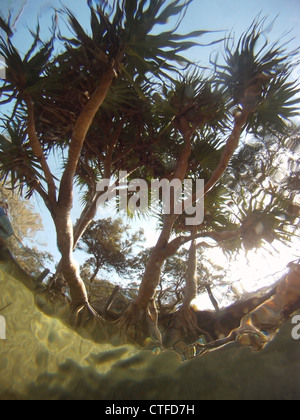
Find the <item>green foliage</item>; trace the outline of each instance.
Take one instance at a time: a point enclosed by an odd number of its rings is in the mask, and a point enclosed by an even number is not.
[[[43,74],[51,59],[54,47],[54,36],[46,43],[42,42],[39,35],[40,29],[38,25],[36,33],[31,32],[33,38],[33,44],[23,58],[13,44],[10,38],[4,39],[1,35],[0,40],[0,48],[1,54],[5,59],[7,68],[6,75],[6,82],[4,86],[0,88],[0,94],[4,93],[7,98],[6,100],[0,102],[2,104],[8,103],[15,99],[20,105],[20,93],[23,94],[26,92],[33,94],[40,93],[43,83]]]
[[[23,267],[26,272],[36,278],[44,271],[44,267],[41,265],[47,266],[53,261],[53,257],[47,252],[41,252],[35,238],[38,231],[43,230],[43,225],[41,217],[38,213],[36,213],[33,205],[27,200],[22,199],[22,197],[11,189],[9,183],[0,182],[0,198],[8,204],[8,208],[9,218],[12,224],[14,232],[16,236],[9,239],[7,243],[8,247],[20,266]],[[29,248],[21,246],[16,237],[20,240],[29,244]]]
[[[299,114],[299,107],[294,105],[299,105],[299,99],[294,97],[300,94],[299,84],[296,82],[289,82],[289,75],[281,74],[269,82],[269,88],[263,100],[249,119],[249,130],[258,137],[262,138],[270,132],[275,134],[278,133],[287,134],[289,130],[287,122],[292,118]]]
[[[216,130],[222,130],[226,125],[227,116],[226,113],[226,108],[223,95],[213,84],[212,80],[208,79],[204,74],[194,70],[191,74],[187,74],[187,76],[182,76],[176,81],[172,85],[169,90],[164,85],[163,93],[167,101],[159,104],[160,110],[164,112],[166,117],[170,119],[185,116],[190,124],[198,128],[208,127],[212,127]]]
[[[44,180],[43,176],[41,174],[41,168],[39,163],[30,149],[29,144],[25,141],[26,137],[25,128],[17,118],[10,125],[6,125],[7,132],[10,138],[0,135],[0,181],[10,184],[12,190],[18,189],[21,194],[23,194],[23,189],[27,186],[25,197],[30,198],[34,191],[35,185],[34,183]]]
[[[182,19],[179,19],[174,29],[165,32],[157,31],[157,25],[166,25],[173,17],[177,17],[185,14],[186,9],[193,0],[177,0],[168,2],[164,0],[154,0],[150,2],[143,0],[117,0],[109,11],[108,2],[101,2],[104,7],[104,13],[107,12],[106,27],[108,31],[112,28],[112,32],[119,37],[126,53],[126,61],[123,68],[130,80],[133,80],[133,75],[143,75],[143,79],[149,73],[158,77],[170,79],[170,71],[179,71],[175,64],[180,62],[184,67],[188,61],[186,58],[178,54],[196,45],[196,43],[189,40],[209,33],[209,31],[200,30],[184,35],[178,35],[176,31]],[[92,14],[94,27],[96,22],[96,14]],[[98,6],[97,13],[103,15]],[[113,36],[111,45],[116,42]],[[89,2],[90,8],[92,2]]]
[[[290,128],[289,134],[285,136],[277,136],[271,135],[265,138],[263,142],[245,143],[239,150],[227,171],[227,183],[230,192],[229,209],[233,221],[242,225],[242,231],[241,243],[247,250],[260,247],[267,243],[272,244],[278,241],[289,244],[299,233],[299,207],[298,203],[299,185],[293,182],[298,171],[297,156],[293,150],[298,141],[298,129]]]
[[[83,271],[85,274],[85,278],[89,276],[88,280],[92,283],[96,278],[100,271],[109,273],[114,272],[121,276],[126,277],[130,276],[130,268],[131,260],[134,259],[133,252],[134,248],[137,247],[142,239],[143,234],[142,230],[132,235],[128,233],[129,226],[124,225],[120,219],[114,220],[110,219],[100,220],[96,222],[92,222],[83,235],[78,247],[78,249],[83,251],[90,256],[83,266]]]
[[[130,171],[139,166],[139,159],[144,156],[149,157],[148,145],[154,141],[156,123],[151,109],[153,88],[152,79],[171,78],[171,70],[178,70],[178,60],[186,67],[188,60],[177,54],[197,44],[189,40],[204,35],[208,31],[197,31],[187,35],[178,35],[175,28],[165,33],[156,34],[155,27],[164,24],[170,19],[184,13],[190,2],[178,0],[168,3],[160,0],[150,1],[115,1],[111,8],[106,1],[94,6],[92,1],[88,1],[91,15],[91,32],[86,31],[70,10],[65,9],[56,14],[53,21],[52,38],[44,43],[40,38],[40,27],[32,32],[33,42],[27,53],[22,57],[15,47],[10,37],[0,39],[0,53],[4,56],[7,66],[7,78],[0,90],[2,104],[13,104],[14,108],[11,116],[4,116],[4,127],[7,132],[13,127],[26,127],[26,110],[23,103],[25,93],[30,95],[34,101],[35,113],[35,123],[38,137],[45,153],[59,148],[63,150],[68,147],[76,121],[81,111],[91,97],[102,75],[109,66],[113,66],[117,77],[87,136],[77,173],[79,182],[88,186],[91,191],[96,182],[103,173],[104,168],[103,163],[109,153],[107,149],[117,133],[122,132],[114,151],[113,161],[117,167]],[[33,190],[32,177],[42,181],[42,175],[35,172],[31,174],[13,173],[14,165],[10,167],[7,163],[2,169],[3,177],[10,175],[12,180],[21,178],[21,185],[27,185],[29,197]],[[19,134],[18,146],[24,162],[30,162],[34,168],[38,170],[29,150],[25,131]],[[60,14],[67,16],[74,38],[66,37],[57,30],[58,18]],[[12,162],[6,149],[3,159]],[[62,46],[56,44],[61,41],[65,44]],[[88,184],[86,174],[87,170],[89,179]]]
[[[288,78],[294,66],[297,62],[298,50],[287,53],[286,49],[278,44],[270,45],[267,40],[263,41],[263,27],[265,19],[260,22],[256,20],[249,29],[240,39],[235,50],[228,42],[226,47],[225,66],[216,66],[219,81],[227,92],[232,106],[240,106],[253,112],[248,121],[247,130],[258,136],[263,136],[269,131],[284,133],[286,128],[286,122],[297,113],[298,107],[293,107],[300,102],[293,97],[300,92],[296,83],[288,82]]]

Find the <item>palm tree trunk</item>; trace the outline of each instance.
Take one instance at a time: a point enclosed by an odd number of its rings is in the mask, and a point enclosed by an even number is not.
[[[96,194],[96,198],[94,198],[92,202],[87,203],[87,204],[76,224],[74,227],[74,238],[73,249],[74,251],[76,247],[82,236],[90,224],[94,219],[96,215],[97,211],[97,198],[98,196]]]
[[[24,100],[27,106],[28,116],[27,133],[28,131],[29,142],[33,152],[40,163],[48,186],[48,194],[38,187],[36,190],[40,194],[51,214],[56,227],[57,238],[57,242],[62,258],[58,266],[57,272],[62,272],[69,287],[73,305],[78,308],[88,304],[88,299],[86,289],[79,272],[79,267],[73,256],[74,243],[75,245],[92,219],[96,211],[96,203],[87,213],[85,218],[78,227],[76,236],[74,242],[74,233],[70,213],[73,205],[74,183],[74,179],[82,148],[87,135],[95,116],[105,99],[112,83],[115,77],[115,72],[113,66],[109,66],[100,79],[97,87],[91,98],[81,112],[75,124],[72,135],[67,163],[60,184],[58,201],[56,197],[56,186],[41,145],[36,133],[34,109],[34,104],[29,94],[24,95]]]
[[[162,266],[166,259],[166,248],[175,222],[178,216],[166,215],[164,218],[164,224],[163,229],[156,245],[152,250],[147,263],[144,275],[142,281],[140,285],[138,296],[136,300],[136,304],[140,305],[145,307],[154,297],[156,289],[159,284]]]
[[[139,290],[138,296],[122,319],[120,323],[123,328],[128,331],[133,331],[133,337],[140,340],[142,336],[141,329],[147,327],[147,321],[149,318],[149,304],[154,299],[155,292],[160,280],[161,269],[164,262],[171,255],[169,243],[174,224],[179,216],[173,214],[165,216],[162,233],[156,245],[151,252]],[[242,114],[235,117],[234,127],[232,132],[228,139],[226,146],[218,166],[205,186],[205,194],[209,192],[216,184],[225,171],[234,152],[238,146],[241,133],[250,113],[243,110]],[[194,131],[184,116],[175,121],[175,126],[182,133],[184,140],[184,147],[178,160],[176,169],[173,175],[172,179],[179,179],[183,181],[186,175],[188,169],[191,152],[191,139]],[[183,306],[188,309],[180,311],[183,319],[182,323],[184,328],[188,323],[195,324],[195,318],[189,307]],[[192,300],[195,295],[195,285],[194,280],[191,280],[186,299],[186,305]],[[196,254],[191,254],[191,268]],[[175,251],[180,247],[174,239],[176,243]],[[191,329],[188,325],[187,333],[188,335]],[[147,334],[147,330],[143,331]]]
[[[68,161],[61,180],[59,195],[59,203],[71,208],[73,201],[73,183],[82,148],[87,135],[95,116],[105,99],[115,76],[114,68],[109,68],[103,75],[99,82],[98,86],[89,101],[84,108],[78,118],[75,124],[69,149]]]
[[[190,308],[191,302],[196,298],[197,294],[197,249],[196,240],[193,240],[190,247],[188,261],[186,279],[186,283],[183,303],[182,307],[186,308]]]
[[[172,205],[171,207],[171,215],[164,215],[163,228],[161,234],[156,245],[153,249],[150,255],[146,268],[144,276],[139,289],[139,293],[135,303],[144,305],[150,302],[150,300],[154,298],[155,291],[160,281],[161,270],[164,262],[168,257],[167,248],[172,232],[175,223],[179,216],[172,214]],[[178,130],[182,133],[185,143],[180,156],[178,160],[176,169],[173,175],[172,179],[179,179],[182,183],[185,178],[188,169],[190,154],[191,156],[191,139],[193,132],[186,118],[182,116],[176,123]],[[170,201],[174,203],[174,200],[171,193]]]
[[[172,213],[172,206],[170,206],[171,210],[170,214],[164,216],[163,229],[156,245],[153,249],[148,260],[146,268],[139,290],[137,297],[121,320],[120,325],[130,338],[140,343],[149,335],[153,337],[157,341],[161,342],[162,338],[157,325],[157,311],[154,298],[157,287],[160,281],[161,271],[164,262],[170,256],[168,252],[168,245],[173,229],[175,223],[179,216]],[[181,117],[176,123],[178,130],[182,133],[184,140],[184,146],[177,163],[177,167],[173,175],[172,179],[178,179],[183,182],[188,169],[191,152],[191,138],[193,134],[193,130],[185,117]],[[171,193],[171,203],[173,202]]]
[[[163,342],[166,347],[172,347],[179,342],[191,342],[196,339],[198,335],[203,332],[198,327],[195,313],[191,308],[191,302],[197,297],[197,242],[194,238],[191,243],[187,265],[186,280],[183,303],[178,311],[173,314],[172,318],[167,330],[164,335],[164,340]],[[194,227],[193,231],[193,235],[195,235],[196,231]]]
[[[248,119],[250,112],[246,111],[247,110],[244,110],[235,116],[234,125],[233,129],[227,141],[224,151],[222,155],[219,163],[208,182],[206,184],[204,188],[204,193],[207,194],[215,186],[222,176],[227,168],[230,160],[238,147],[241,135],[244,127]]]
[[[57,244],[62,257],[60,264],[60,269],[70,289],[70,293],[72,301],[72,305],[77,308],[88,303],[88,298],[84,282],[80,279],[79,266],[73,256],[73,227],[70,212],[65,210],[64,208],[58,207],[57,212],[57,216],[55,219],[55,223],[57,235]]]
[[[66,281],[69,285],[72,302],[75,307],[79,307],[88,304],[87,292],[84,283],[80,277],[79,267],[73,256],[74,245],[76,245],[82,234],[95,215],[96,209],[96,204],[90,208],[84,218],[78,226],[75,238],[70,214],[73,204],[73,188],[74,178],[80,155],[85,138],[97,112],[103,103],[105,99],[115,75],[114,68],[109,68],[103,75],[99,82],[98,86],[91,98],[84,108],[76,121],[69,149],[69,154],[67,164],[61,180],[58,201],[55,214],[54,222],[56,227],[58,247],[62,257],[57,270],[62,272]]]

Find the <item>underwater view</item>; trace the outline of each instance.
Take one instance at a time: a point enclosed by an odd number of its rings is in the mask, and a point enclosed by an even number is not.
[[[96,344],[79,333],[70,329],[59,320],[47,316],[36,308],[33,294],[15,276],[21,276],[20,272],[14,267],[1,264],[0,288],[3,305],[11,305],[4,311],[7,322],[6,329],[6,340],[1,342],[1,362],[0,396],[2,400],[58,400],[185,400],[224,399],[244,400],[259,399],[300,399],[299,383],[300,373],[300,340],[292,340],[292,323],[288,322],[282,327],[275,340],[261,352],[255,352],[250,348],[241,348],[236,344],[183,363],[175,352],[164,352],[155,356],[152,351],[140,350],[133,346],[113,346],[109,344]]]
[[[300,400],[300,8],[300,1],[176,0],[0,0],[0,400],[94,400],[103,402],[99,415],[140,415],[201,414],[200,400]]]

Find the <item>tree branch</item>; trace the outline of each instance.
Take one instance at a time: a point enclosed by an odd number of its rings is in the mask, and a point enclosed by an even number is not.
[[[179,179],[183,182],[185,178],[187,172],[188,166],[188,162],[191,155],[191,138],[193,134],[194,130],[190,126],[188,121],[186,117],[182,116],[178,121],[175,121],[175,126],[181,133],[184,139],[184,147],[178,160],[176,169],[171,179]]]
[[[115,75],[114,69],[111,66],[103,75],[99,82],[99,84],[91,98],[83,109],[76,122],[74,128],[70,146],[67,164],[62,177],[59,194],[59,203],[64,205],[70,208],[72,206],[73,190],[73,182],[81,152],[86,136],[97,112],[104,101]]]
[[[207,283],[203,285],[206,288],[207,292],[212,304],[214,307],[217,313],[221,312],[220,311],[219,305],[216,299],[213,294],[211,287],[209,283]]]
[[[56,188],[53,176],[51,172],[45,157],[42,147],[40,143],[36,132],[35,119],[34,104],[32,99],[29,94],[25,94],[24,98],[27,108],[28,121],[27,122],[27,132],[30,146],[35,156],[40,163],[45,176],[48,188],[48,200],[53,206],[56,202]],[[43,200],[45,198],[42,196]]]
[[[229,163],[229,162],[238,146],[242,130],[247,121],[248,117],[250,113],[244,110],[235,116],[234,127],[232,132],[228,139],[223,153],[220,161],[217,167],[213,173],[209,181],[205,185],[204,190],[204,194],[206,194],[214,187],[221,177],[225,171]]]
[[[218,243],[228,240],[236,238],[241,235],[243,229],[239,228],[238,229],[231,231],[215,232],[217,231],[208,232],[204,232],[194,235],[188,237],[182,236],[176,238],[168,244],[165,251],[167,258],[173,255],[177,252],[180,247],[192,240],[208,237],[214,240]]]
[[[190,126],[187,119],[184,117],[179,118],[181,119],[175,121],[175,126],[181,133],[184,139],[184,147],[181,152],[180,156],[178,160],[176,169],[170,180],[177,179],[183,181],[186,175],[188,167],[188,163],[191,153],[191,137],[194,130]],[[165,248],[167,245],[169,240],[175,223],[179,216],[174,214],[174,208],[171,207],[171,214],[164,216],[163,225],[162,231],[157,243],[156,248]],[[170,202],[174,204],[174,191],[172,191],[170,195]]]
[[[74,251],[82,235],[95,216],[97,211],[97,202],[100,197],[103,193],[101,192],[97,192],[95,187],[95,191],[91,199],[86,205],[83,211],[74,228],[74,241],[73,249]],[[121,121],[118,126],[115,134],[113,137],[111,142],[107,148],[107,154],[104,160],[104,172],[103,176],[105,180],[111,177],[112,158],[114,150],[116,146],[120,136],[123,125],[123,121]]]
[[[111,142],[107,147],[107,152],[106,156],[104,160],[104,178],[107,179],[111,177],[111,173],[112,159],[114,151],[119,140],[120,136],[123,126],[123,120],[121,120],[118,125],[116,129],[116,131],[111,141]]]
[[[55,209],[52,204],[54,204],[50,201],[49,196],[46,191],[45,191],[38,180],[34,180],[32,183],[33,185],[33,189],[34,189],[36,193],[38,193],[44,202],[45,206],[47,207],[53,218],[54,220],[55,216]]]

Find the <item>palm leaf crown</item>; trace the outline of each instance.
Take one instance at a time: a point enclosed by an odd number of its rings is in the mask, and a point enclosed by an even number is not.
[[[229,39],[225,49],[225,65],[216,65],[217,71],[218,83],[223,84],[224,89],[228,92],[231,106],[240,107],[247,110],[251,113],[247,126],[247,130],[258,136],[263,136],[269,132],[276,132],[284,133],[287,126],[286,121],[298,114],[298,107],[293,106],[300,102],[295,96],[300,92],[297,83],[289,80],[293,67],[298,64],[299,50],[295,50],[288,53],[285,47],[278,44],[269,45],[268,40],[264,36],[264,27],[265,19],[260,21],[256,19],[248,30],[240,39],[236,47],[230,45]]]
[[[170,18],[182,15],[192,0],[163,1],[127,0],[114,1],[111,7],[107,1],[102,1],[95,6],[92,1],[87,0],[91,18],[91,29],[90,34],[85,30],[71,11],[66,9],[59,12],[67,17],[74,36],[64,37],[57,29],[57,12],[53,21],[52,36],[48,42],[43,42],[40,37],[40,26],[32,33],[33,42],[28,52],[23,57],[12,43],[12,33],[8,23],[1,21],[1,27],[7,37],[0,36],[0,53],[5,58],[7,67],[7,77],[0,89],[1,97],[1,104],[13,104],[12,115],[3,117],[3,129],[12,131],[17,126],[11,123],[17,118],[22,127],[26,126],[27,117],[24,105],[24,95],[29,93],[34,103],[37,134],[45,153],[58,146],[64,148],[69,144],[73,129],[78,116],[91,97],[108,66],[114,66],[116,79],[86,138],[85,148],[81,162],[91,163],[92,158],[101,159],[113,134],[113,130],[122,123],[124,141],[118,144],[119,152],[123,150],[128,162],[129,137],[133,140],[142,138],[141,127],[145,127],[144,121],[146,114],[150,115],[149,98],[153,77],[157,80],[172,78],[171,73],[178,70],[179,60],[185,66],[190,62],[179,54],[197,43],[190,40],[207,33],[209,31],[196,31],[186,35],[176,35],[177,24],[174,29],[164,33],[155,34],[154,28],[158,25],[164,25]],[[25,130],[19,140],[25,151],[29,147]],[[63,42],[63,50],[57,54],[57,41]],[[1,157],[8,159],[7,151]],[[114,127],[107,129],[114,122]]]
[[[35,104],[37,118],[36,125],[45,148],[56,142],[64,144],[69,140],[71,131],[80,112],[94,91],[98,82],[108,66],[114,65],[116,75],[122,73],[121,80],[117,79],[116,84],[110,91],[104,107],[126,110],[130,105],[130,100],[136,93],[135,102],[140,98],[145,100],[144,85],[152,78],[171,78],[171,71],[178,71],[178,62],[185,66],[190,62],[179,54],[197,43],[190,40],[210,32],[199,30],[186,35],[175,34],[179,22],[174,29],[164,33],[154,34],[153,29],[158,25],[163,25],[171,18],[184,13],[191,0],[177,0],[170,2],[159,0],[148,1],[142,0],[124,0],[114,1],[111,7],[107,1],[101,1],[95,8],[92,1],[87,0],[91,15],[91,34],[87,33],[69,9],[60,12],[68,17],[71,30],[76,37],[65,37],[59,32],[56,36],[57,28],[53,25],[51,40],[45,43],[40,38],[40,27],[33,35],[33,44],[23,58],[13,44],[11,38],[12,33],[7,24],[2,26],[8,38],[0,37],[0,51],[6,61],[7,67],[6,83],[1,87],[2,104],[16,102],[13,118],[18,110],[23,117],[22,96],[26,92],[32,96]],[[54,46],[57,40],[64,42],[64,52],[54,55],[57,50]]]

